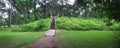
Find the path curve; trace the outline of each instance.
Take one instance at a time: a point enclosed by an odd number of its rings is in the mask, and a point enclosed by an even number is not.
[[[55,35],[55,18],[53,17],[51,22],[50,29],[51,30],[49,30],[44,34],[46,35],[37,41],[26,46],[20,48],[61,48],[59,44],[58,46],[57,40],[56,38],[57,38]]]

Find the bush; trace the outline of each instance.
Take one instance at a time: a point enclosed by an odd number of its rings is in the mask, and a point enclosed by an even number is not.
[[[24,32],[29,31],[41,31],[48,30],[49,29],[50,19],[40,19],[40,20],[33,22],[32,22],[28,24],[24,24],[17,27],[14,27],[12,31],[14,31]]]
[[[105,28],[105,23],[102,21],[98,19],[92,18],[87,19],[79,18],[73,18],[61,17],[62,18],[58,18],[56,22],[57,22],[57,28],[60,29],[74,30],[91,30],[89,29],[98,30],[103,30],[104,26]]]
[[[106,28],[108,28],[108,30],[120,30],[120,23],[114,23],[114,24]]]
[[[0,27],[0,32],[7,31],[11,31],[9,30],[11,29],[7,28]]]
[[[61,18],[57,18],[56,22],[57,24],[56,25],[57,29],[72,30],[120,30],[120,23],[115,22],[117,21],[112,20],[109,22],[113,23],[109,26],[105,24],[108,24],[108,22],[106,22],[102,19],[94,18],[87,18],[89,19],[82,18],[68,17],[59,17]],[[40,19],[40,20],[33,22],[32,22],[28,24],[24,24],[19,26],[20,27],[16,27],[14,26],[15,27],[11,30],[14,31],[18,31],[22,32],[29,31],[44,31],[49,29],[50,21],[50,19]]]

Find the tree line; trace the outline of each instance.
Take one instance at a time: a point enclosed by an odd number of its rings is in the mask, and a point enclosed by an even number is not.
[[[73,4],[68,3],[71,1],[67,0],[0,0],[0,25],[4,25],[2,24],[9,26],[7,27],[11,27],[11,25],[17,25],[24,24],[34,21],[39,20],[41,18],[48,18],[52,16],[57,16],[61,17],[59,16],[75,17],[90,18],[90,17],[101,18],[108,18],[110,20],[114,19],[118,21],[120,20],[120,14],[119,16],[120,12],[119,10],[120,8],[120,1],[118,0],[74,0]]]

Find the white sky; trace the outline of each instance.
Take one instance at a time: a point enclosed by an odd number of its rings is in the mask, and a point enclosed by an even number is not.
[[[76,0],[68,0],[68,2],[67,3],[71,5],[74,5],[75,1]],[[37,8],[42,6],[38,4],[37,3],[36,8]],[[56,3],[59,3],[61,5],[63,4],[59,2]],[[43,0],[38,0],[41,1]],[[66,4],[65,2],[64,5]]]
[[[6,0],[2,0],[3,2],[7,2],[5,4],[7,8],[10,8],[10,5],[7,5],[10,3]],[[75,1],[76,0],[68,0],[68,4],[69,4],[73,5]],[[40,0],[40,1],[41,1],[42,0]]]
[[[11,5],[8,0],[1,0],[4,4],[5,2],[6,9],[12,8],[11,7]]]
[[[72,5],[75,3],[75,0],[68,0],[68,3]]]

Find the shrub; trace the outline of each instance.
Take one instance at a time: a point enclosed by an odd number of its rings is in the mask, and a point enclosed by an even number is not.
[[[40,19],[40,20],[33,22],[32,22],[28,24],[24,24],[17,27],[14,27],[12,31],[14,31],[24,32],[29,31],[41,31],[48,30],[49,29],[50,19]]]
[[[6,31],[11,31],[9,30],[11,29],[7,28],[0,27],[0,31],[3,31],[1,32]]]
[[[103,30],[105,26],[105,23],[102,21],[98,19],[92,18],[87,19],[79,18],[73,18],[61,17],[62,18],[58,18],[56,22],[57,22],[57,28],[60,29],[74,30],[91,30],[89,29],[98,30]]]
[[[120,23],[114,23],[114,24],[106,28],[108,28],[108,30],[120,30]]]

